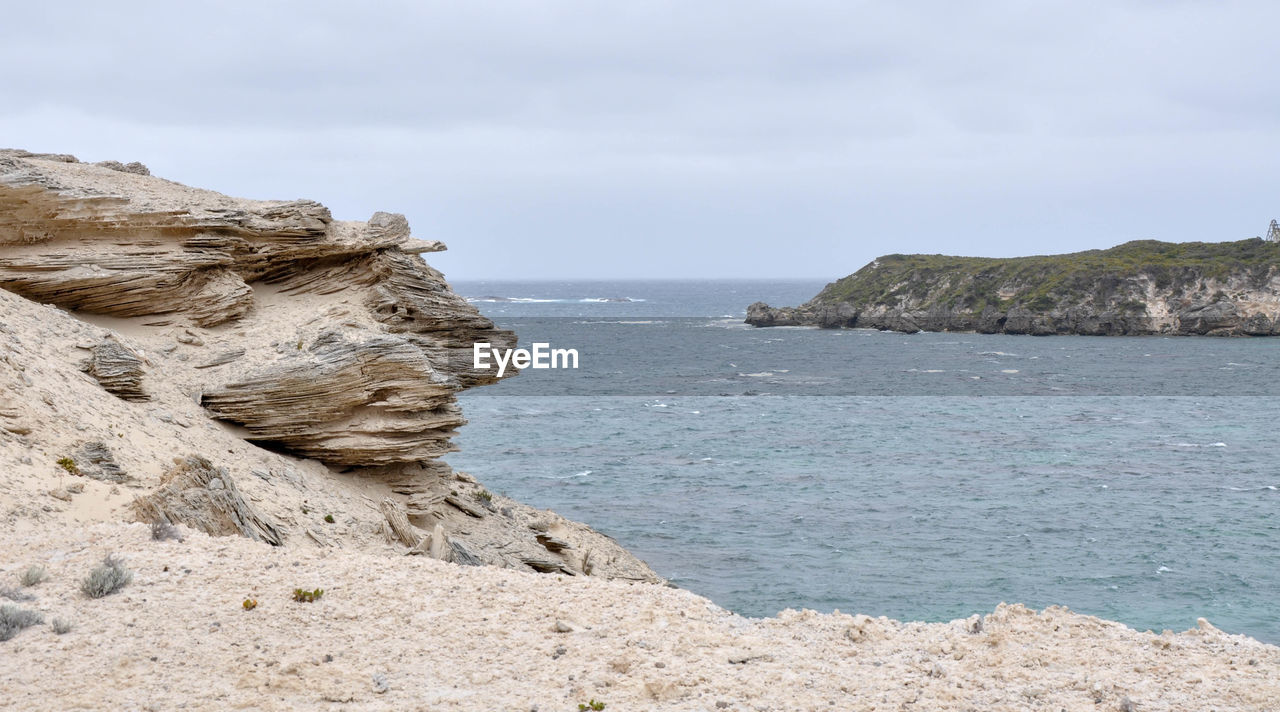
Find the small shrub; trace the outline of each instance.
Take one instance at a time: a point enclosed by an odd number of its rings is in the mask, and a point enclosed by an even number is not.
[[[24,592],[19,589],[4,586],[0,586],[0,598],[6,598],[13,601],[30,601],[35,600],[35,596]]]
[[[323,590],[317,588],[312,591],[309,591],[299,588],[293,592],[293,600],[296,602],[305,602],[309,603],[320,599],[323,594]]]
[[[72,458],[64,456],[58,459],[55,463],[69,473],[75,475],[79,475],[80,471],[76,463]]]
[[[324,522],[332,524],[336,522],[332,514],[326,514],[324,518]]]
[[[474,493],[474,496],[477,500],[487,504],[492,503],[493,495],[488,490],[482,489]]]
[[[258,603],[255,599],[250,599],[246,598],[242,604],[243,609],[246,611],[252,610],[257,607]]]
[[[6,641],[12,638],[24,628],[43,623],[43,616],[38,612],[24,609],[12,604],[0,605],[0,641]]]
[[[182,543],[183,539],[181,532],[173,525],[167,522],[158,520],[151,524],[151,538],[156,541],[174,540]]]
[[[124,566],[122,561],[113,555],[109,555],[103,559],[103,563],[92,571],[81,583],[81,591],[90,598],[101,598],[119,591],[131,582],[133,573]]]
[[[54,618],[51,622],[51,626],[54,632],[58,635],[63,635],[70,632],[72,630],[73,626],[71,622],[60,618]]]
[[[29,587],[36,585],[48,579],[48,575],[46,570],[43,566],[36,564],[32,564],[20,575],[19,579],[22,586]]]
[[[579,712],[585,712],[589,710],[597,712],[605,709],[605,703],[598,701],[593,698],[587,703],[580,703],[578,706]]]

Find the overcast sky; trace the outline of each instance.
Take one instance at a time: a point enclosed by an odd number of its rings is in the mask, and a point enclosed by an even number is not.
[[[199,12],[179,3],[95,2],[13,3],[0,26],[0,146],[76,154],[81,160],[141,160],[160,176],[249,198],[317,198],[342,219],[364,219],[377,210],[406,213],[417,237],[445,240],[451,251],[429,259],[453,279],[613,277],[837,277],[891,251],[1004,256],[1089,249],[1140,238],[1217,241],[1259,236],[1280,209],[1280,3],[1143,1],[993,2],[478,2],[226,2]]]

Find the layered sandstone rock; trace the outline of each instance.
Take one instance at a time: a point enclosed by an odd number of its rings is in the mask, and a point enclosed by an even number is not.
[[[365,223],[334,221],[326,207],[313,201],[248,201],[190,188],[136,172],[13,151],[0,152],[0,286],[30,299],[88,313],[118,317],[154,317],[147,324],[210,327],[241,322],[262,300],[250,283],[274,286],[273,295],[286,294],[301,307],[341,293],[349,318],[289,351],[258,342],[257,368],[205,382],[206,405],[216,416],[245,425],[255,440],[275,443],[326,462],[345,465],[377,465],[435,459],[450,450],[449,438],[463,421],[452,397],[460,389],[497,380],[491,371],[472,371],[467,360],[473,340],[512,345],[513,334],[499,330],[449,289],[442,276],[408,252],[444,249],[442,244],[412,240],[404,216],[378,212]]]
[[[472,369],[472,342],[514,347],[515,335],[499,329],[463,299],[419,255],[445,249],[440,242],[413,239],[404,216],[379,212],[365,222],[337,221],[316,201],[247,201],[153,177],[141,164],[81,164],[72,157],[0,150],[0,327],[6,335],[0,355],[0,467],[12,474],[8,486],[65,492],[58,482],[107,451],[122,474],[86,482],[80,499],[97,498],[96,506],[52,504],[52,516],[98,519],[150,517],[182,520],[210,532],[209,522],[236,520],[241,510],[270,525],[266,540],[334,546],[421,542],[439,527],[450,560],[650,580],[658,577],[611,540],[565,520],[492,494],[439,459],[456,448],[450,439],[465,422],[455,394],[497,380],[495,371]],[[220,473],[221,495],[194,497],[204,490],[169,472],[175,456]],[[551,527],[569,532],[571,548],[552,552],[537,539]],[[17,507],[6,514],[48,518],[49,510]],[[387,511],[405,516],[396,533],[386,521]],[[239,502],[229,515],[224,500],[231,491]]]

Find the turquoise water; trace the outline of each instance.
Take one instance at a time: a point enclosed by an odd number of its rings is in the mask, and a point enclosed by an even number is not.
[[[1280,474],[1274,462],[1280,340],[1030,337],[744,328],[737,322],[746,304],[759,298],[777,304],[800,303],[822,285],[802,282],[720,283],[457,284],[464,295],[547,301],[477,301],[477,306],[522,336],[580,350],[580,371],[527,371],[509,382],[463,394],[467,425],[450,464],[474,473],[493,489],[589,523],[614,537],[677,584],[748,616],[770,615],[785,607],[839,610],[913,620],[947,620],[989,610],[1002,601],[1062,605],[1145,629],[1186,629],[1201,615],[1225,629],[1280,643],[1280,548],[1276,520]]]

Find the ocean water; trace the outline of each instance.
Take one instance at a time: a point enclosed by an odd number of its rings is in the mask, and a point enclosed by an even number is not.
[[[579,351],[578,370],[526,370],[514,379],[462,394],[468,419],[449,462],[514,498],[582,520],[619,540],[668,579],[743,615],[766,616],[785,608],[837,609],[909,620],[947,620],[989,610],[1003,600],[1041,607],[1058,604],[1144,629],[1187,629],[1202,615],[1222,629],[1280,643],[1280,477],[1275,444],[1280,405],[1280,340],[1136,337],[1054,337],[830,331],[802,328],[754,329],[740,323],[750,301],[798,305],[822,288],[819,281],[458,283],[454,286],[500,325],[516,330],[525,346],[536,341]]]

